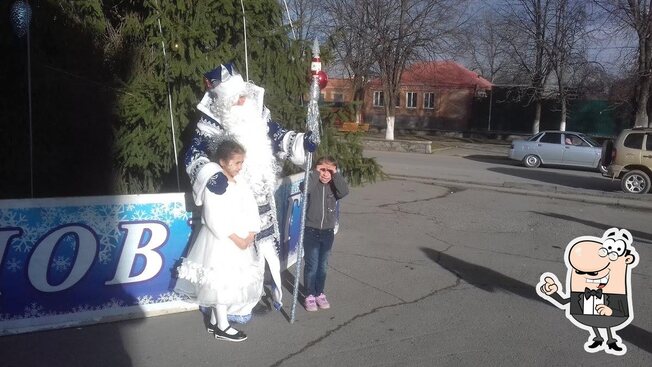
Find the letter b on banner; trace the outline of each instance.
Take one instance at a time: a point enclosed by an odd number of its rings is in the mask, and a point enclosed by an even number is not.
[[[119,229],[125,229],[127,232],[119,262],[113,279],[105,283],[106,285],[132,283],[147,280],[153,278],[161,270],[163,263],[163,259],[160,253],[154,251],[168,240],[168,231],[166,226],[158,222],[137,222],[135,223],[120,223]],[[145,265],[143,270],[137,275],[131,276],[132,269],[137,255],[145,256]],[[145,244],[141,244],[147,231],[150,235],[148,240]]]
[[[37,290],[44,292],[55,292],[67,289],[75,284],[86,274],[93,262],[97,251],[97,240],[93,232],[84,226],[80,225],[69,225],[61,228],[52,232],[44,237],[41,242],[37,244],[35,249],[30,259],[28,269],[28,276],[31,283]],[[48,281],[47,277],[50,260],[55,247],[61,238],[68,234],[75,234],[78,240],[77,254],[68,277],[64,281],[57,285],[51,285]]]

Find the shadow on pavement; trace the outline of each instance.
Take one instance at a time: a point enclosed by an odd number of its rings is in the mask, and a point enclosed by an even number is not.
[[[112,285],[112,289],[104,305],[96,305],[96,310],[91,312],[100,312],[95,316],[89,316],[80,311],[77,319],[81,323],[77,326],[67,326],[75,323],[57,322],[43,323],[35,319],[33,326],[43,328],[38,331],[0,336],[0,366],[5,367],[57,366],[76,367],[134,367],[129,351],[130,346],[133,353],[138,347],[133,338],[126,337],[125,328],[132,329],[145,321],[146,313],[139,304],[137,299],[126,286],[122,285]],[[77,300],[80,296],[70,291],[70,297]],[[75,319],[74,312],[70,314],[71,321]],[[115,314],[110,311],[102,312],[102,310],[115,310]],[[0,312],[4,303],[0,302]],[[14,300],[7,299],[5,304]],[[45,327],[52,327],[52,329],[43,329]],[[41,299],[46,299],[44,295]]]
[[[133,366],[131,358],[125,347],[121,329],[128,323],[139,323],[143,320],[127,320],[129,321],[116,322],[73,328],[37,332],[4,336],[0,338],[0,348],[3,352],[1,365],[5,367],[56,366],[76,367],[101,366],[111,367],[115,366],[128,367]]]
[[[421,247],[421,251],[431,260],[458,277],[476,287],[488,292],[494,292],[498,290],[506,291],[528,299],[537,301],[548,304],[537,295],[534,286],[506,276],[491,269],[470,263],[433,249],[429,248]]]
[[[602,176],[596,172],[594,176],[587,177],[549,171],[550,170],[542,170],[522,168],[490,167],[489,171],[506,175],[539,181],[546,183],[574,188],[603,191],[608,192],[620,192],[620,185],[619,181],[613,181],[610,179]]]
[[[280,311],[281,313],[286,319],[289,323],[291,320],[291,314],[290,314],[292,306],[294,290],[295,275],[290,269],[296,268],[294,265],[282,272],[281,274],[284,291],[288,295],[290,300],[286,306],[286,303]],[[296,307],[297,309],[301,307],[301,303],[303,300],[303,289],[300,283],[299,286],[299,292]],[[284,299],[288,299],[287,297]]]
[[[566,215],[555,213],[546,212],[530,211],[533,213],[554,218],[559,219],[566,221],[570,221],[582,224],[599,229],[599,230],[604,231],[615,226],[613,225],[595,222]],[[631,230],[628,229],[633,236],[636,242],[642,242],[652,244],[652,234]],[[600,234],[595,235],[600,237]]]
[[[535,290],[535,286],[507,276],[485,267],[470,263],[460,259],[430,248],[420,247],[420,250],[431,260],[458,277],[468,283],[487,292],[504,291],[557,308],[550,303],[539,297]],[[635,325],[631,324],[618,332],[619,335],[630,343],[652,354],[652,333]]]
[[[486,163],[497,164],[512,166],[521,166],[520,162],[510,159],[503,155],[484,155],[477,154],[473,155],[462,156],[465,159]]]

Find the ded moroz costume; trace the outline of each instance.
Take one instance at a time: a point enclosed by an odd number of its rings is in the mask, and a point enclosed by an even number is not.
[[[273,279],[272,295],[275,308],[280,309],[282,302],[280,271],[279,227],[274,197],[277,175],[280,171],[279,159],[287,159],[298,165],[305,165],[305,152],[316,150],[316,145],[311,138],[311,133],[300,133],[282,128],[279,124],[271,119],[270,112],[263,104],[264,89],[244,80],[231,63],[220,66],[204,75],[208,89],[197,107],[201,113],[190,148],[186,151],[185,162],[186,170],[189,175],[196,205],[202,205],[201,199],[207,190],[219,196],[229,187],[224,176],[219,168],[209,164],[208,153],[212,146],[226,139],[235,140],[245,148],[247,155],[240,176],[251,188],[257,204],[260,222],[260,230],[255,239],[255,251],[262,256],[268,265]],[[229,320],[239,322],[247,322],[251,316],[251,312],[257,301],[244,305],[229,307]],[[261,271],[264,273],[264,262]]]

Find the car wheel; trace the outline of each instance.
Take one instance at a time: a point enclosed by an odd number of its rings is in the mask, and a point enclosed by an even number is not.
[[[601,174],[606,175],[608,170],[608,167],[601,162],[603,161],[600,161],[597,168]]]
[[[538,156],[534,155],[528,155],[524,157],[522,162],[525,167],[532,168],[536,168],[540,166],[541,162],[540,158]]]
[[[623,177],[621,181],[621,186],[623,191],[628,193],[639,194],[644,194],[648,192],[650,188],[650,177],[644,172],[640,170],[634,170],[626,173]]]

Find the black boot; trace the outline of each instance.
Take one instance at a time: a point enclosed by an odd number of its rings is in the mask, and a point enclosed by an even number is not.
[[[615,342],[608,343],[607,345],[609,349],[619,352],[623,350],[617,343],[617,342],[613,341]]]
[[[594,342],[590,345],[588,347],[589,349],[593,349],[597,348],[603,344],[603,341],[601,340],[594,340]]]

